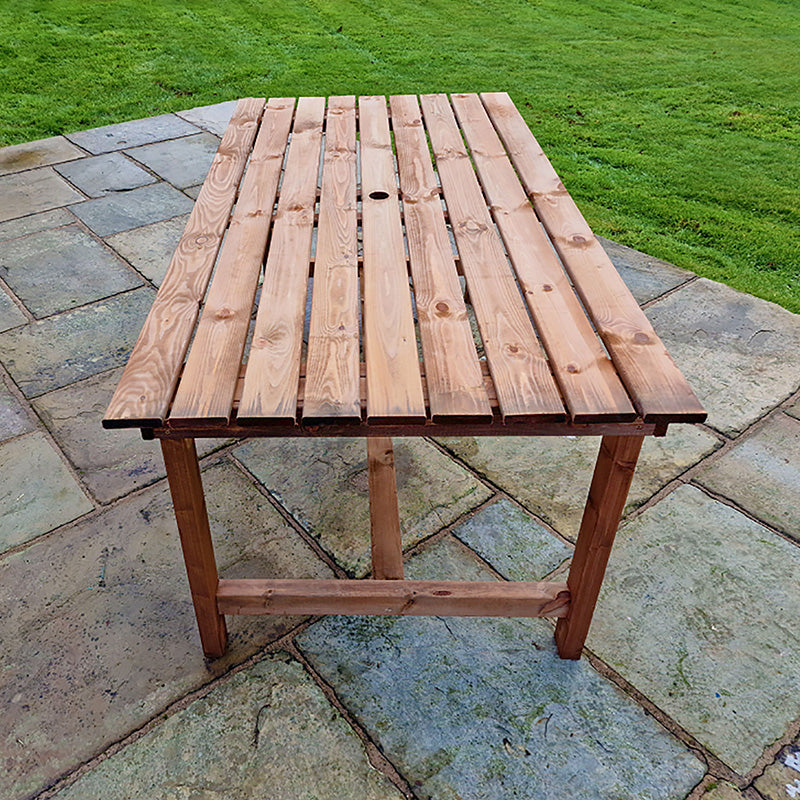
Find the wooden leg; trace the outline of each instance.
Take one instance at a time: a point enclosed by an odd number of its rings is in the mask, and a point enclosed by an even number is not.
[[[403,579],[404,575],[400,526],[392,438],[376,437],[368,437],[367,441],[372,559],[372,568],[373,578],[378,580]]]
[[[567,659],[579,659],[590,625],[611,549],[624,508],[643,440],[642,436],[603,436],[568,578],[568,586],[570,593],[570,609],[567,617],[558,620],[555,637],[560,657]]]
[[[227,634],[224,616],[219,613],[216,599],[218,576],[194,439],[162,439],[161,444],[195,611],[204,653],[209,657],[221,657],[226,650]]]

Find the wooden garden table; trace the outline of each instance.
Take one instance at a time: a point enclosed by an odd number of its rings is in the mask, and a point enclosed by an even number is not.
[[[226,650],[225,614],[413,614],[559,617],[555,638],[562,658],[580,656],[644,435],[663,435],[670,423],[704,421],[705,412],[591,231],[507,93],[381,97],[240,100],[103,422],[106,427],[140,427],[146,438],[160,438],[204,653],[215,658]],[[567,582],[469,582],[404,580],[391,436],[603,436]],[[364,580],[218,579],[194,440],[199,437],[256,437],[267,436],[363,437],[367,438],[373,577]],[[308,292],[312,308],[305,337]]]

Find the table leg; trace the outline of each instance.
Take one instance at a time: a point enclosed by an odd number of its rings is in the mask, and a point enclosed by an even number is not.
[[[643,440],[643,436],[603,436],[568,578],[568,586],[570,593],[570,609],[567,617],[558,620],[555,637],[560,657],[567,659],[578,659],[584,646],[612,546],[623,511]]]
[[[218,576],[197,455],[194,439],[161,439],[161,445],[194,606],[203,649],[206,656],[214,658],[222,656],[226,650],[227,634],[225,619],[218,611],[216,595],[218,584]]]
[[[372,578],[380,580],[404,578],[401,536],[397,495],[393,448],[391,438],[377,437],[367,437],[372,565]]]

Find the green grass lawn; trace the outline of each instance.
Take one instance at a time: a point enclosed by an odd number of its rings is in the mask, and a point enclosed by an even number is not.
[[[280,2],[131,0],[0,0],[0,143],[8,144],[243,96],[493,90],[509,91],[596,232],[800,312],[800,91],[800,4],[794,0],[441,0],[284,0]]]

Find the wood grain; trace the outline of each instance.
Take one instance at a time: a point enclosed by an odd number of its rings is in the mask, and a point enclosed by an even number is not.
[[[453,255],[418,103],[415,96],[391,96],[390,101],[407,238],[420,336],[425,366],[430,414],[435,421],[449,417],[489,419],[491,413]]]
[[[237,189],[254,139],[265,103],[264,99],[242,99],[238,103],[190,216],[154,302],[104,417],[103,424],[106,428],[161,424],[174,394],[177,381],[235,198]]]
[[[643,439],[638,436],[605,436],[602,440],[568,578],[568,585],[572,599],[568,617],[558,623],[555,635],[560,657],[570,659],[578,659],[584,646],[616,533],[624,509]]]
[[[404,574],[401,535],[393,448],[391,438],[375,437],[367,439],[371,543],[372,575],[373,579],[402,579]]]
[[[217,594],[219,608],[226,614],[346,614],[414,616],[423,615],[464,616],[561,617],[567,613],[569,606],[569,594],[565,583],[387,580],[362,580],[222,579]]]
[[[423,111],[462,265],[504,419],[557,419],[565,417],[565,409],[519,292],[475,175],[446,95],[423,95],[421,99]]]
[[[639,413],[647,422],[666,421],[698,422],[706,419],[706,413],[594,235],[525,122],[506,93],[483,93],[481,98],[517,170],[536,211],[565,267]]]
[[[161,445],[193,602],[203,650],[206,655],[213,658],[222,656],[226,650],[227,636],[225,620],[217,606],[218,575],[194,439],[175,440],[162,440]]]
[[[355,97],[330,97],[328,106],[310,325],[309,333],[303,418],[307,424],[317,419],[360,420],[361,412],[359,385],[359,296],[356,176],[356,126]]]
[[[576,422],[611,420],[622,421],[635,419],[636,413],[625,390],[571,287],[566,275],[542,228],[497,134],[477,94],[454,94],[451,99],[457,118],[464,134],[493,217],[500,232],[571,417]]]
[[[425,420],[425,410],[418,364],[417,348],[391,140],[385,97],[359,97],[359,110],[362,198],[363,252],[363,321],[365,358],[367,369],[367,415],[370,420],[404,419],[410,421]]]
[[[171,422],[177,425],[198,420],[223,421],[229,420],[257,286],[265,253],[272,214],[294,109],[294,99],[269,99],[262,121],[227,234],[170,413]]]
[[[238,414],[241,420],[295,419],[313,227],[325,103],[324,98],[299,98],[290,145],[267,257],[263,282]]]

